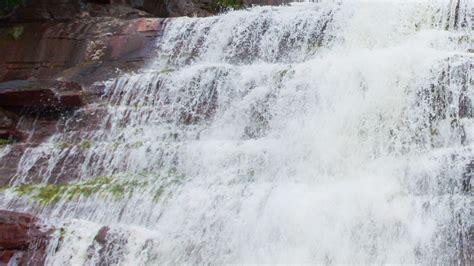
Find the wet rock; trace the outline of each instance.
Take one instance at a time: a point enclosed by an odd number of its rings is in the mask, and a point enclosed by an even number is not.
[[[472,180],[474,176],[474,160],[472,160],[466,167],[465,171],[463,174],[462,188],[463,192],[467,193],[472,191],[471,179]]]
[[[73,82],[66,82],[50,80],[40,80],[36,81],[26,80],[14,80],[16,81],[11,81],[0,83],[0,106],[5,108],[24,107],[78,107],[82,105],[82,101],[81,97],[83,94],[82,88],[80,84]]]
[[[40,265],[44,264],[45,254],[50,234],[53,230],[47,228],[42,225],[39,219],[29,214],[15,212],[4,210],[0,210],[0,262],[10,265]]]
[[[8,185],[15,174],[22,155],[27,147],[27,145],[19,144],[15,144],[8,147],[6,151],[1,151],[4,155],[0,161],[0,187],[4,187]]]
[[[22,138],[22,136],[20,132],[16,129],[16,125],[18,118],[15,114],[6,110],[0,108],[0,139],[3,143],[18,140]]]
[[[57,131],[62,129],[60,122],[75,113],[80,107],[86,110],[75,116],[81,121],[76,127],[67,129],[76,130],[78,139],[97,127],[97,115],[86,107],[101,102],[104,87],[101,83],[122,73],[139,69],[151,55],[164,23],[163,19],[149,18],[147,13],[130,7],[130,1],[115,0],[103,1],[57,0],[32,1],[16,10],[14,16],[0,22],[0,51],[9,51],[0,55],[0,108],[9,114],[0,113],[0,138],[11,145],[0,145],[0,152],[4,155],[0,161],[0,184],[7,184],[14,175],[21,157],[28,148],[38,146]],[[76,177],[74,165],[70,165],[66,174],[55,179],[58,182],[64,179],[70,180]],[[31,167],[31,175],[39,178],[38,167]],[[46,157],[39,160],[38,165],[46,163]],[[12,144],[10,140],[20,141]],[[72,164],[69,160],[63,164]]]
[[[474,265],[474,225],[472,226],[471,226],[468,232],[468,248],[466,254],[466,265]]]
[[[89,262],[95,265],[115,265],[119,264],[124,254],[124,248],[127,243],[127,240],[124,236],[117,232],[112,231],[109,226],[103,226],[98,232],[94,239],[94,243],[88,248],[88,262]]]

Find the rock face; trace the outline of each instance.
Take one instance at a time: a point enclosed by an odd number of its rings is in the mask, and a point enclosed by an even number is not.
[[[22,213],[0,210],[0,265],[4,264],[13,265],[40,265],[44,264],[45,254],[48,243],[48,235],[53,231],[41,225],[39,219],[31,215]]]
[[[81,7],[81,13],[77,10],[70,14],[61,9],[74,10],[78,1],[60,0],[38,0],[18,9],[11,20],[0,22],[0,51],[9,51],[0,55],[0,145],[13,144],[5,150],[6,154],[0,161],[0,185],[6,185],[15,174],[17,166],[23,153],[29,147],[37,145],[56,132],[58,123],[62,118],[70,115],[78,108],[98,103],[103,92],[101,82],[116,76],[122,73],[139,69],[150,56],[165,20],[157,18],[150,18],[148,13],[130,7],[118,1],[112,1],[108,4],[102,4],[98,1],[90,1]],[[92,107],[83,109],[91,113],[99,113]]]
[[[9,52],[0,58],[0,81],[22,80],[29,79],[39,79],[43,80],[60,78],[66,81],[74,81],[89,84],[115,74],[116,69],[128,69],[138,67],[146,59],[152,48],[162,23],[162,19],[144,18],[125,20],[108,17],[93,18],[89,17],[68,22],[31,23],[19,24],[14,26],[4,25],[0,28],[1,32],[0,39],[0,50]]]

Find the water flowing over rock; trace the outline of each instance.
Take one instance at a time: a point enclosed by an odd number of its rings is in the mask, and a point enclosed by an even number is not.
[[[47,248],[45,265],[112,264],[129,265],[259,263],[378,264],[469,265],[474,263],[474,219],[472,181],[474,170],[474,56],[474,3],[470,1],[427,1],[321,1],[276,7],[255,7],[204,18],[186,17],[167,19],[137,18],[133,24],[111,20],[125,37],[135,34],[147,40],[132,56],[141,60],[139,67],[113,75],[69,75],[86,56],[67,65],[69,58],[60,58],[64,72],[33,71],[37,80],[48,80],[48,89],[56,98],[63,84],[78,84],[89,98],[78,95],[82,103],[53,118],[34,119],[35,112],[8,114],[13,109],[0,101],[0,105],[23,137],[20,142],[10,141],[0,147],[2,179],[0,207],[34,214],[61,231]],[[95,50],[81,44],[85,55],[97,56],[114,66],[129,55],[113,33]],[[9,63],[5,76],[20,81],[23,72]],[[41,120],[50,134],[27,134]],[[108,23],[101,21],[89,29],[94,32]],[[76,28],[73,21],[53,26]],[[84,43],[100,40],[86,34]],[[26,86],[41,90],[41,82]]]

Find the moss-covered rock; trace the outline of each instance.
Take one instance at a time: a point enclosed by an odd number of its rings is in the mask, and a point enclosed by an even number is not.
[[[10,143],[10,141],[11,140],[7,139],[0,138],[0,146],[2,146],[6,145]]]
[[[160,176],[156,176],[144,174],[126,177],[122,174],[117,176],[100,176],[82,181],[73,183],[63,184],[25,184],[13,186],[9,186],[0,188],[0,192],[9,191],[17,195],[38,203],[42,205],[49,205],[54,204],[62,200],[67,200],[67,201],[94,196],[100,196],[108,199],[117,200],[132,196],[136,192],[145,192],[150,193],[150,199],[155,202],[159,201],[165,189],[171,185],[181,183],[185,176],[175,174],[171,174],[165,178],[160,178]]]
[[[214,0],[211,4],[211,10],[215,12],[220,12],[230,10],[240,9],[244,7],[243,1],[241,0]]]

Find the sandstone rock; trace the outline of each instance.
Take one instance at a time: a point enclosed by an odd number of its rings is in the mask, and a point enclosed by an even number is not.
[[[0,51],[10,51],[0,58],[0,81],[25,80],[56,80],[77,82],[87,87],[95,82],[108,79],[117,75],[117,70],[130,71],[139,68],[150,55],[163,23],[162,19],[143,18],[131,20],[122,20],[113,18],[104,17],[100,18],[85,18],[62,23],[61,22],[22,24],[21,25],[0,27]],[[21,35],[19,32],[14,39],[12,33],[16,29],[21,29]]]
[[[40,265],[44,264],[45,254],[49,239],[48,235],[53,231],[43,226],[37,218],[32,215],[4,210],[0,210],[0,263],[10,263],[14,265]]]
[[[33,107],[37,108],[46,107],[58,108],[67,107],[77,107],[82,105],[82,101],[81,97],[83,94],[82,87],[78,84],[74,82],[65,82],[50,80],[41,80],[37,81],[25,80],[17,80],[0,83],[0,107]]]
[[[159,19],[143,18],[131,20],[124,20],[107,17],[99,18],[84,18],[66,22],[34,23],[0,27],[0,51],[10,51],[0,58],[0,81],[23,80],[31,79],[44,80],[51,80],[60,79],[64,81],[74,81],[90,85],[94,82],[107,79],[117,74],[116,70],[121,69],[126,71],[137,69],[149,56],[155,44],[155,40],[159,35],[163,20]],[[11,35],[14,31],[19,31],[15,38]]]

